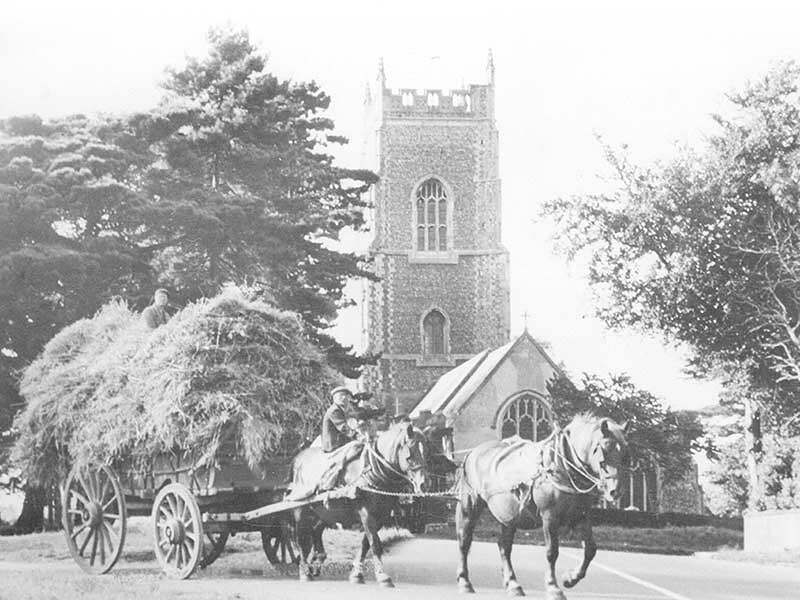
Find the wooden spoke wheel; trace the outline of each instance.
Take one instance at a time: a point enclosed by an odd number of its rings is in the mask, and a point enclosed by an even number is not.
[[[229,530],[217,532],[205,532],[205,537],[203,547],[203,554],[199,566],[203,570],[217,560],[222,553],[229,537]]]
[[[74,559],[83,570],[92,574],[100,574],[107,573],[117,561],[123,549],[126,532],[126,508],[124,496],[117,477],[113,470],[107,466],[98,467],[74,468],[69,475],[62,490],[62,521],[69,550]]]
[[[203,555],[204,537],[200,510],[196,500],[187,487],[178,483],[171,483],[160,490],[153,503],[152,515],[155,544],[155,554],[163,570],[169,576],[182,579],[188,578],[199,565]]]
[[[292,539],[290,524],[283,522],[278,522],[266,529],[261,529],[262,545],[267,558],[271,564],[282,564],[299,563],[299,554]]]

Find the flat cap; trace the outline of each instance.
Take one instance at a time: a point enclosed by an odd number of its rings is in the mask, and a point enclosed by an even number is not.
[[[352,397],[353,395],[351,391],[345,386],[337,386],[331,390],[331,396],[332,396],[338,393],[345,393]]]

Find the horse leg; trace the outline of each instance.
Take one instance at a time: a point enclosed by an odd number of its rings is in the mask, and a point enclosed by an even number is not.
[[[311,518],[308,509],[300,508],[294,511],[292,532],[295,544],[299,551],[299,580],[306,582],[312,579],[311,571],[307,561],[307,553],[305,549],[309,546],[308,541],[313,529],[310,525]]]
[[[523,590],[520,584],[517,582],[515,573],[511,561],[511,552],[516,529],[516,525],[501,525],[501,529],[497,543],[500,553],[502,568],[504,588],[509,596],[524,596]]]
[[[596,554],[597,547],[593,537],[592,527],[587,517],[584,517],[578,524],[575,529],[580,528],[580,532],[584,553],[583,560],[580,567],[570,572],[564,576],[563,585],[568,588],[572,588],[576,583],[585,577],[587,569]]]
[[[362,524],[364,529],[365,537],[369,537],[371,544],[373,556],[373,567],[376,580],[381,586],[389,588],[395,587],[391,578],[384,570],[382,559],[383,549],[379,534],[380,525],[372,514],[365,508],[362,511]]]
[[[548,600],[566,600],[565,595],[558,585],[555,572],[555,567],[559,552],[558,527],[557,519],[548,511],[543,511],[543,529],[546,552],[546,556],[549,567],[545,574],[545,589]]]
[[[366,555],[370,547],[369,536],[364,532],[362,539],[360,554],[358,554],[354,560],[353,567],[349,576],[349,582],[356,584],[364,584],[363,568]]]
[[[484,501],[471,494],[464,494],[456,506],[456,529],[460,555],[460,560],[457,575],[457,583],[459,591],[463,593],[474,593],[475,591],[469,579],[468,570],[468,556],[472,541],[475,526],[485,505]]]
[[[312,529],[313,547],[314,552],[311,563],[312,572],[315,577],[321,574],[322,567],[327,557],[324,546],[322,537],[325,529],[325,523],[321,520],[316,523]]]

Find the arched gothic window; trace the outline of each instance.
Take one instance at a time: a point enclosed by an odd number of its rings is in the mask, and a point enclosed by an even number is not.
[[[547,437],[553,430],[553,416],[552,411],[545,401],[530,393],[523,393],[509,402],[501,414],[498,423],[501,438],[506,438],[515,435],[534,441],[538,441]]]
[[[448,233],[447,229],[448,213],[448,199],[443,184],[435,178],[431,178],[421,184],[416,193],[416,210],[417,220],[416,247],[418,251],[446,251],[448,247]]]
[[[446,320],[443,314],[437,310],[432,310],[423,318],[423,353],[426,355],[446,355],[446,350],[445,336],[446,334]]]

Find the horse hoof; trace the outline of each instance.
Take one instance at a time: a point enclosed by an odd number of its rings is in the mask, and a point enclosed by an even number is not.
[[[357,584],[363,584],[365,583],[363,575],[363,574],[358,573],[360,574],[350,574],[349,579],[350,583]]]
[[[566,600],[566,597],[561,589],[547,589],[546,596],[547,600]]]
[[[570,579],[566,578],[562,581],[562,585],[568,589],[569,589],[575,586],[578,580],[576,579]]]
[[[393,582],[390,578],[386,578],[388,579],[381,580],[378,582],[381,587],[388,588],[394,588],[395,586]]]
[[[458,582],[458,591],[461,593],[475,593],[475,589],[469,581],[462,581],[464,580]]]
[[[508,585],[506,591],[508,596],[515,597],[519,597],[526,596],[522,588],[519,584],[515,582],[514,584]]]

